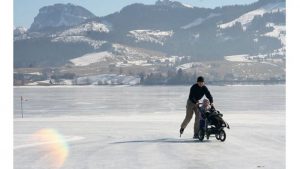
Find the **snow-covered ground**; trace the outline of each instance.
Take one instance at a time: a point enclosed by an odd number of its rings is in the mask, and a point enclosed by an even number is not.
[[[189,8],[193,8],[195,7],[189,4],[186,4],[182,3],[183,6]]]
[[[106,41],[94,40],[90,38],[86,37],[87,32],[92,32],[90,31],[96,32],[109,33],[109,31],[110,31],[108,26],[104,24],[92,21],[92,22],[85,23],[75,27],[71,28],[59,33],[60,34],[52,34],[51,37],[54,38],[50,41],[55,42],[60,42],[75,43],[82,42],[87,43],[97,49],[104,43],[106,43]]]
[[[134,38],[136,42],[147,42],[156,43],[162,45],[164,45],[164,43],[168,38],[173,37],[171,36],[175,33],[171,30],[169,31],[151,30],[131,30],[133,31],[128,31],[130,32],[126,35],[133,38]]]
[[[84,55],[70,60],[70,62],[74,64],[76,66],[87,66],[94,63],[106,62],[108,61],[112,64],[113,64],[117,67],[126,67],[135,65],[142,66],[149,66],[156,62],[163,62],[172,63],[174,64],[175,62],[184,58],[189,58],[189,56],[165,56],[164,54],[160,53],[155,53],[150,51],[142,50],[137,48],[129,47],[124,45],[118,44],[114,44],[112,45],[113,49],[110,51],[105,51],[93,53],[88,53]]]
[[[109,59],[113,58],[113,54],[109,52],[108,52],[104,51],[106,52],[90,53],[77,58],[71,59],[70,62],[71,62],[76,66],[86,66],[90,64],[100,62],[107,61]]]
[[[246,54],[236,55],[224,56],[224,59],[228,61],[235,62],[252,63],[257,62],[265,64],[273,65],[274,66],[278,66],[277,62],[278,63],[283,63],[283,59],[285,58],[285,48],[280,48],[282,49],[274,50],[274,52],[269,55],[271,58],[269,58],[268,59],[268,55],[265,54],[260,54],[252,56],[250,56]],[[281,55],[283,57],[281,58],[272,58],[273,57],[277,55]]]
[[[140,79],[139,77],[123,75],[111,74],[103,74],[99,75],[95,75],[79,77],[74,80],[76,85],[115,85],[136,85],[140,84]]]
[[[220,15],[221,14],[211,13],[210,15],[205,18],[201,18],[201,17],[196,19],[192,22],[188,24],[181,27],[183,29],[188,29],[190,28],[201,24],[205,21],[212,18]]]
[[[252,61],[247,59],[247,57],[250,55],[243,54],[242,55],[238,55],[224,56],[224,59],[229,61],[236,62],[254,62]]]
[[[203,66],[201,67],[207,66],[200,62],[189,62],[191,63],[186,63],[178,66],[177,65],[176,70],[182,69],[183,70],[195,67],[199,67]]]
[[[269,33],[264,34],[264,36],[274,37],[279,39],[284,46],[286,45],[286,26],[284,25],[276,25],[273,23],[269,23],[265,26],[268,27],[272,27],[275,29],[271,32],[267,32]]]
[[[109,27],[107,25],[100,23],[92,21],[92,22],[85,23],[75,27],[69,29],[64,31],[57,36],[77,36],[81,35],[82,36],[86,35],[87,32],[92,32],[90,31],[106,33],[110,32]]]
[[[67,36],[57,37],[51,40],[51,42],[56,42],[73,43],[85,43],[91,46],[95,49],[97,49],[101,47],[104,43],[108,43],[106,41],[96,40],[94,40],[90,38],[83,36],[79,36],[75,35],[77,36]]]
[[[224,119],[230,124],[231,130],[226,129],[227,137],[226,142],[220,142],[213,137],[202,142],[192,139],[193,131],[193,120],[189,124],[181,138],[179,136],[179,127],[185,115],[184,106],[190,86],[137,87],[128,87],[15,87],[14,118],[14,169],[21,169],[96,169],[100,168],[107,169],[121,168],[126,169],[154,168],[159,169],[171,168],[178,169],[186,168],[231,169],[251,169],[255,168],[274,169],[281,169],[285,167],[285,86],[208,86],[215,99],[215,104],[224,115]],[[18,102],[19,95],[23,95],[27,100],[24,104],[24,119],[20,118],[20,110]]]
[[[285,2],[273,2],[275,3],[270,3],[260,8],[249,12],[245,14],[244,14],[236,19],[235,19],[232,21],[225,23],[219,25],[220,28],[223,29],[230,27],[231,27],[237,23],[238,22],[240,22],[242,24],[244,31],[247,27],[247,24],[251,22],[254,18],[256,16],[261,16],[266,13],[269,13],[281,11],[285,11]]]

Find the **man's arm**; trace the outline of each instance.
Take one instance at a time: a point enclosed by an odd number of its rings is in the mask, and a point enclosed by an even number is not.
[[[205,95],[209,100],[212,105],[213,102],[213,98],[210,92],[206,86],[204,86],[204,93]]]
[[[194,94],[195,96],[196,90],[195,92],[195,88],[193,85],[190,89],[190,92],[189,97],[190,101],[191,101],[196,104],[198,101],[196,100]]]

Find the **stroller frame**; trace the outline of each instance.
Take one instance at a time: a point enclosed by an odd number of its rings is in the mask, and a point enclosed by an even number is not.
[[[217,126],[213,124],[212,123],[209,119],[209,113],[206,112],[204,115],[204,120],[201,122],[201,119],[200,121],[198,135],[199,140],[202,142],[206,135],[207,140],[209,140],[210,136],[211,135],[215,135],[216,139],[222,141],[223,143],[226,139],[226,133],[224,130],[224,128],[226,128],[230,129],[229,124],[225,121],[222,119],[223,121],[224,122],[220,125],[222,126]],[[223,117],[223,114],[222,114],[218,111],[213,108],[212,109],[211,111],[214,111],[216,114],[210,116],[218,116],[222,118]],[[204,127],[200,126],[202,125],[200,124],[204,122],[205,123]]]

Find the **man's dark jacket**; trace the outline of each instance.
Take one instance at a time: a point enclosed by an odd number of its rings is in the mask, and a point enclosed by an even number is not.
[[[190,90],[189,96],[189,100],[192,102],[196,104],[198,100],[200,100],[204,95],[209,99],[210,103],[213,103],[213,98],[210,93],[210,92],[206,86],[205,85],[201,87],[200,87],[197,83],[193,85]]]

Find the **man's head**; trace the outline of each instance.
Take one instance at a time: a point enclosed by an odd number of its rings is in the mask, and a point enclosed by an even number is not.
[[[204,86],[204,78],[201,76],[200,75],[197,79],[197,83],[200,87]]]

